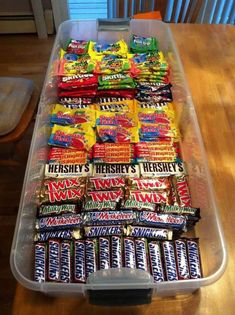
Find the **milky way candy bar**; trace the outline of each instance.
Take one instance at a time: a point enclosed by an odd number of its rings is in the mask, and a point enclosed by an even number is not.
[[[38,211],[38,216],[40,217],[56,215],[68,214],[68,213],[72,214],[76,214],[78,212],[78,208],[76,204],[65,204],[59,205],[53,204],[55,205],[41,205]]]

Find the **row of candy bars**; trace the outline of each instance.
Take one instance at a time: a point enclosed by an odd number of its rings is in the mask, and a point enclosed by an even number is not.
[[[202,278],[201,264],[198,239],[177,239],[173,241],[152,241],[148,242],[145,238],[134,239],[130,237],[111,236],[113,237],[100,237],[96,239],[74,240],[74,241],[51,239],[43,243],[39,242],[35,244],[35,264],[34,277],[35,281],[40,282],[48,281],[69,283],[74,282],[85,283],[87,279],[90,275],[98,270],[105,270],[111,268],[127,268],[143,270],[151,274],[154,282],[172,281],[194,279]]]
[[[81,206],[83,210],[105,210],[130,209],[141,210],[143,207],[137,207],[127,202],[132,200],[141,203],[148,203],[164,205],[176,205],[182,207],[192,207],[191,200],[187,177],[183,176],[172,176],[149,178],[127,178],[118,176],[110,177],[80,177],[57,179],[45,179],[42,185],[40,196],[40,204],[69,203],[75,203]],[[155,211],[155,206],[148,209],[146,206],[145,210],[150,210]]]

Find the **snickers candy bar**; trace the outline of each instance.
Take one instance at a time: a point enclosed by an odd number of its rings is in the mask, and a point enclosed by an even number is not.
[[[167,281],[174,281],[179,280],[177,268],[175,255],[174,246],[172,241],[163,241],[162,244],[162,252],[165,270],[166,278]]]
[[[202,277],[202,272],[200,255],[199,244],[198,239],[188,239],[186,240],[187,248],[188,258],[190,274],[190,278],[193,279],[197,279]]]
[[[59,282],[60,280],[60,241],[51,239],[48,242],[48,280],[50,281]]]
[[[155,211],[156,207],[157,206],[153,203],[149,202],[145,202],[137,201],[133,199],[128,199],[124,201],[123,201],[121,205],[121,209],[126,210],[130,210],[147,211]]]
[[[83,240],[75,240],[74,243],[74,256],[73,273],[73,277],[75,282],[85,283],[86,279],[85,259],[85,241]]]
[[[52,231],[40,232],[35,235],[34,240],[36,242],[45,242],[52,238],[55,239],[68,239],[66,240],[78,239],[82,238],[82,234],[80,229],[67,229],[63,230],[58,230]]]
[[[120,236],[116,235],[111,237],[111,268],[121,268],[123,265],[123,252],[122,243],[122,239]]]
[[[40,217],[56,215],[68,214],[68,213],[72,214],[76,214],[78,211],[77,206],[74,204],[66,204],[58,205],[55,204],[51,205],[41,205],[38,211],[38,216]]]
[[[150,267],[150,272],[153,277],[155,283],[156,282],[163,282],[165,278],[164,277],[164,272],[161,255],[161,251],[159,242],[153,241],[148,244],[149,255]]]
[[[106,224],[110,225],[115,224],[128,224],[133,223],[136,218],[136,216],[135,212],[131,210],[127,211],[123,211],[119,210],[121,211],[111,211],[89,212],[85,213],[84,218],[84,224],[87,225],[101,225]]]
[[[110,238],[108,237],[99,237],[99,269],[109,269],[111,265],[110,248]]]
[[[72,249],[72,245],[71,241],[65,240],[66,241],[62,241],[60,245],[60,281],[66,283],[71,282],[72,278],[71,273],[71,261]]]
[[[124,188],[126,184],[125,179],[126,178],[120,177],[108,177],[110,178],[104,177],[93,177],[88,179],[88,189],[91,190],[110,190],[118,188]]]
[[[156,178],[133,178],[129,180],[131,189],[135,190],[162,190],[169,189],[170,187],[170,183],[168,177],[160,177]]]
[[[46,264],[47,254],[47,244],[43,243],[36,243],[34,247],[34,280],[38,282],[45,282],[46,280],[46,276],[47,268]]]
[[[146,211],[142,211],[137,213],[137,216],[136,223],[141,225],[152,226],[163,228],[167,228],[177,230],[186,230],[186,221],[187,223],[186,217],[180,215],[166,214],[157,213]]]
[[[130,199],[132,199],[139,202],[147,202],[159,204],[169,204],[169,192],[165,190],[166,191],[147,191],[133,190],[129,190],[127,193]]]
[[[86,277],[88,278],[90,274],[91,274],[97,271],[97,240],[95,239],[86,239],[85,242],[85,259],[86,273]]]
[[[135,244],[134,239],[129,237],[125,237],[123,240],[124,256],[124,266],[127,268],[136,268],[136,263],[135,248]]]
[[[76,228],[81,227],[82,223],[83,223],[82,216],[79,214],[74,215],[66,214],[68,215],[53,217],[48,217],[40,218],[36,220],[36,229],[42,231],[57,229],[61,229]]]
[[[148,271],[148,258],[147,243],[146,239],[135,239],[135,243],[136,261],[136,265],[137,269],[144,270],[144,271]]]
[[[178,239],[174,241],[175,248],[176,262],[177,264],[178,276],[180,280],[190,279],[190,274],[189,270],[187,252],[187,248],[185,240],[182,239]]]
[[[126,235],[131,237],[135,237],[142,238],[142,237],[151,239],[164,240],[171,240],[172,238],[173,233],[172,230],[166,229],[161,229],[152,227],[136,226],[129,225],[126,230]]]
[[[106,226],[88,226],[84,228],[85,232],[85,234],[84,232],[85,237],[94,237],[107,236],[116,235],[114,236],[122,235],[124,232],[124,226],[120,225],[112,225],[108,226],[108,225]]]

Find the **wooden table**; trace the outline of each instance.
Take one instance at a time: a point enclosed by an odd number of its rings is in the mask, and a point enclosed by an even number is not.
[[[179,50],[196,109],[205,146],[208,160],[221,213],[221,218],[228,247],[229,257],[228,267],[223,277],[211,286],[205,287],[193,294],[186,297],[166,298],[155,298],[151,305],[146,305],[135,307],[113,307],[115,308],[93,306],[88,304],[86,299],[62,298],[51,298],[35,292],[30,291],[18,285],[16,291],[12,314],[17,315],[49,315],[100,314],[126,314],[130,315],[165,314],[194,314],[212,315],[221,314],[227,315],[235,314],[235,275],[235,248],[234,244],[235,239],[233,235],[235,227],[235,126],[235,95],[234,91],[235,81],[235,30],[234,26],[214,25],[192,25],[178,24],[171,25]]]

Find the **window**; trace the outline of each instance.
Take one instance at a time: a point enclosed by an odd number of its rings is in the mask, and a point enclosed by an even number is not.
[[[107,0],[68,0],[68,6],[70,19],[90,19],[103,18],[107,18],[108,16],[108,7]]]

